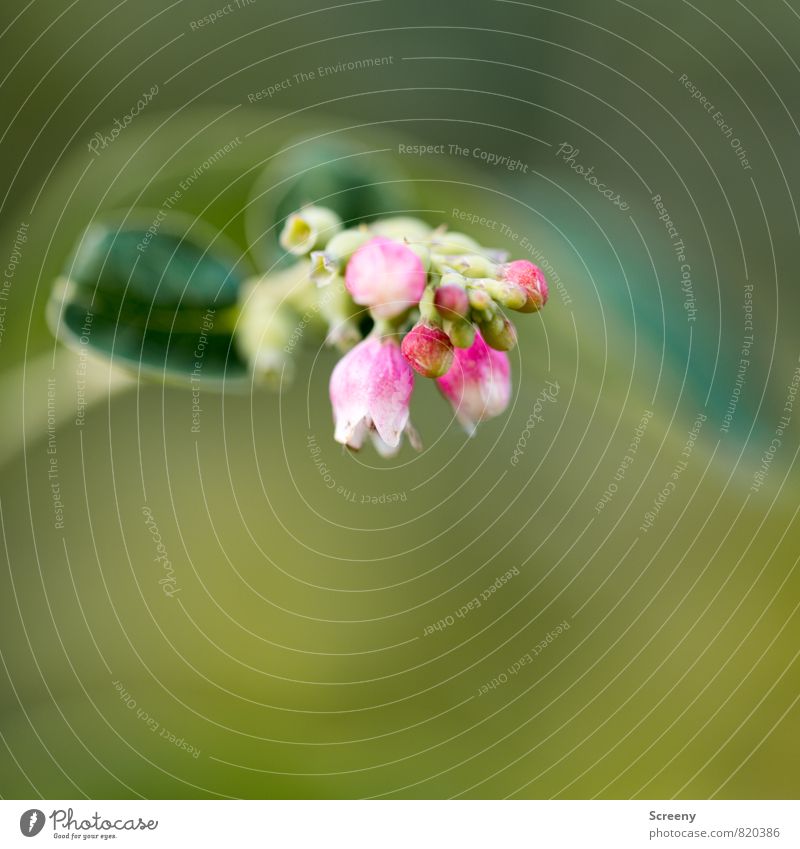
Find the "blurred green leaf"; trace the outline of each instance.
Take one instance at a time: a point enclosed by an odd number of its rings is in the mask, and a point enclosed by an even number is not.
[[[68,276],[76,285],[99,294],[135,300],[156,307],[189,307],[228,306],[236,302],[238,291],[243,275],[226,259],[190,240],[186,235],[158,232],[153,233],[139,229],[120,230],[113,226],[103,224],[91,226],[81,242]]]
[[[247,366],[236,350],[233,333],[237,311],[238,290],[245,276],[229,250],[204,247],[190,235],[133,228],[119,229],[115,224],[95,224],[86,232],[51,297],[49,312],[52,330],[68,344],[86,347],[129,367],[173,380],[193,378],[207,383],[246,378]]]

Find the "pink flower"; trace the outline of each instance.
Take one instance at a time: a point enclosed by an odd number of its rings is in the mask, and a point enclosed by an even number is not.
[[[460,423],[470,435],[474,433],[479,422],[498,415],[506,409],[511,396],[510,365],[506,353],[492,349],[485,342],[480,333],[476,332],[474,344],[468,349],[456,348],[453,365],[448,372],[437,380],[438,388],[451,404]]]
[[[442,329],[423,322],[420,322],[411,329],[403,339],[401,346],[402,355],[419,374],[429,378],[436,378],[445,374],[451,367],[453,360],[453,345],[449,337]]]
[[[504,279],[513,283],[524,289],[528,297],[527,301],[520,311],[525,312],[533,312],[539,310],[546,304],[548,297],[548,288],[544,274],[538,266],[526,260],[517,260],[506,265],[504,269]]]
[[[346,286],[356,304],[368,307],[375,318],[387,319],[398,315],[419,302],[426,284],[426,273],[420,257],[406,245],[383,237],[375,237],[359,248],[353,255],[347,265],[345,277]]]
[[[339,360],[332,373],[330,383],[330,395],[334,416],[336,441],[355,449],[360,449],[367,434],[371,435],[376,448],[383,456],[390,456],[398,452],[403,431],[407,433],[413,446],[419,450],[418,438],[409,421],[409,404],[413,387],[413,372],[403,357],[395,340],[370,337],[360,343]]]

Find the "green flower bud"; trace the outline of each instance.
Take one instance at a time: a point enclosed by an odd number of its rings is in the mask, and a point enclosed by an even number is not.
[[[312,265],[310,274],[320,288],[329,285],[335,277],[343,274],[345,265],[357,250],[373,236],[365,226],[342,231],[333,236],[322,251],[312,251],[311,256]]]
[[[484,288],[475,286],[470,286],[467,291],[470,305],[473,310],[486,316],[494,315],[496,305],[492,298]]]
[[[469,281],[464,276],[457,272],[451,270],[447,270],[442,273],[438,286],[448,286],[452,285],[465,289]]]
[[[449,264],[457,271],[469,278],[495,278],[499,272],[499,266],[489,258],[480,254],[464,254],[456,257],[452,256],[448,257]]]
[[[528,294],[520,285],[507,280],[485,279],[481,281],[486,290],[496,302],[507,308],[515,310],[522,310],[526,305],[528,301]]]
[[[342,228],[342,222],[338,215],[331,210],[324,207],[314,206],[309,206],[288,216],[279,240],[282,247],[289,253],[296,256],[304,256],[314,249],[322,247],[330,238]]]
[[[431,241],[432,248],[435,252],[443,254],[480,254],[482,249],[479,243],[465,234],[456,232],[438,232],[433,234]]]
[[[454,346],[460,348],[469,348],[473,345],[475,338],[475,327],[470,321],[462,320],[444,322],[444,330],[450,338]]]
[[[422,220],[408,216],[397,216],[380,219],[369,226],[373,234],[395,239],[403,239],[410,243],[419,242],[426,242],[431,238],[432,228]]]
[[[346,264],[354,252],[373,237],[367,227],[348,228],[337,233],[330,239],[325,247],[325,254],[334,262],[342,266]]]
[[[497,315],[489,320],[480,324],[481,334],[488,345],[496,350],[503,351],[510,351],[516,344],[517,338],[515,329],[512,323],[507,319],[501,315]]]

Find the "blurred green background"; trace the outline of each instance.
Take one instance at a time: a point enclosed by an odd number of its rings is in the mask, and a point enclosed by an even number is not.
[[[789,4],[614,2],[359,2],[327,7],[261,0],[229,4],[39,0],[0,11],[2,48],[2,333],[1,337],[0,793],[5,797],[491,797],[792,798],[798,795],[798,417],[791,390],[798,369],[798,157],[797,14]],[[241,141],[190,185],[175,208],[222,229],[240,249],[243,269],[259,260],[245,214],[267,216],[291,181],[290,145],[312,152],[318,135],[331,144],[362,146],[363,160],[425,218],[461,229],[454,208],[498,222],[470,233],[548,268],[552,298],[542,315],[520,318],[512,407],[467,441],[432,385],[418,381],[411,412],[427,449],[384,462],[371,452],[345,455],[333,441],[326,385],[336,355],[311,345],[301,356],[296,384],[283,395],[203,391],[201,431],[193,434],[190,389],[91,368],[85,423],[74,422],[81,357],[54,342],[44,318],[49,293],[86,225],[104,213],[156,208],[218,148]],[[181,592],[168,598],[143,506],[157,525]],[[155,85],[153,99],[97,155],[87,147],[94,134],[108,135]],[[265,166],[288,176],[250,208],[247,202]],[[525,426],[548,379],[561,387],[532,429]],[[302,78],[317,68],[379,57],[382,64]],[[477,149],[517,159],[526,166],[514,172],[471,155]],[[448,153],[414,157],[398,152],[403,144],[446,144]],[[572,166],[588,168],[621,199],[615,205]],[[683,261],[654,201],[658,194],[683,243]],[[619,473],[643,418],[652,411],[631,462]],[[508,669],[544,640],[546,647],[513,675]],[[649,527],[645,517],[670,482],[674,485]],[[455,615],[483,592],[481,607]],[[256,94],[289,79],[273,96]],[[511,579],[485,594],[510,569]]]

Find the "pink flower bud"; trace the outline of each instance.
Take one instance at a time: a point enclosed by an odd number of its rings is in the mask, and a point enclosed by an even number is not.
[[[347,265],[345,279],[347,288],[356,304],[369,307],[374,317],[384,319],[395,317],[419,302],[426,284],[426,273],[422,262],[418,255],[404,244],[382,237],[375,237],[359,248],[353,255]]]
[[[395,340],[369,337],[340,359],[333,371],[330,382],[330,392],[335,424],[335,440],[354,449],[360,449],[367,434],[371,434],[376,447],[384,456],[390,456],[399,450],[402,433],[406,432],[415,448],[419,447],[409,420],[409,404],[413,387],[413,372],[403,357]]]
[[[504,279],[516,284],[526,291],[528,297],[527,301],[520,311],[525,312],[533,312],[539,310],[546,304],[548,297],[548,288],[544,274],[538,266],[526,260],[516,260],[506,265],[504,269]]]
[[[480,421],[497,416],[507,408],[511,394],[510,367],[508,356],[503,352],[494,350],[487,345],[478,331],[472,347],[465,349],[455,348],[453,365],[445,375],[437,380],[438,388],[451,404],[459,421],[471,436]]]
[[[402,354],[415,371],[427,378],[438,378],[445,374],[451,367],[453,360],[453,346],[449,337],[442,329],[426,323],[419,323],[404,337],[401,347]]]
[[[461,317],[466,317],[469,311],[469,301],[466,291],[461,287],[456,285],[447,284],[437,287],[434,296],[434,303],[437,310],[444,320],[455,320]]]

